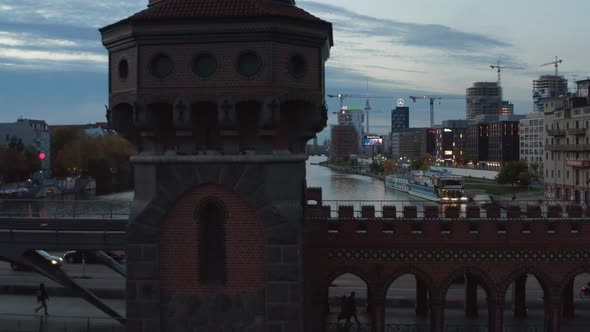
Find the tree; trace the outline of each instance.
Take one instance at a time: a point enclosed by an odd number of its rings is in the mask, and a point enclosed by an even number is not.
[[[522,185],[528,185],[530,179],[530,175],[526,161],[521,160],[519,161],[514,161],[506,163],[502,166],[501,170],[496,179],[499,184],[506,184],[510,183],[513,187],[516,182]]]
[[[2,170],[0,174],[8,181],[21,181],[29,178],[32,173],[41,170],[41,162],[38,157],[38,151],[31,146],[24,146],[22,140],[14,138],[10,140],[9,146],[0,146],[0,170]]]
[[[51,131],[51,163],[54,175],[66,175],[65,169],[66,170],[65,166],[72,163],[67,162],[63,157],[59,161],[59,154],[67,145],[71,145],[77,142],[87,139],[87,136],[82,129],[78,128],[58,128]],[[69,154],[73,153],[70,150]]]
[[[426,153],[423,157],[414,159],[411,164],[412,169],[419,170],[428,170],[432,164],[432,157],[430,154]]]
[[[389,174],[393,174],[395,171],[395,167],[396,169],[397,165],[396,161],[390,159],[384,162],[383,167],[384,173]]]

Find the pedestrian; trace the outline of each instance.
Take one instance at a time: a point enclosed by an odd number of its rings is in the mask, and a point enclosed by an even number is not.
[[[356,309],[355,292],[351,292],[347,302],[347,323],[351,322],[350,321],[350,318],[353,317],[357,324],[357,325],[361,326],[357,316]]]
[[[47,311],[47,302],[49,299],[44,283],[40,283],[39,289],[37,293],[37,302],[42,304],[37,308],[35,309],[35,313],[37,312],[42,308],[44,308],[44,311],[45,315],[49,315]]]
[[[348,304],[347,297],[344,295],[343,295],[340,300],[340,311],[338,315],[337,322],[338,323],[339,323],[341,319],[349,319],[347,307],[347,302]]]

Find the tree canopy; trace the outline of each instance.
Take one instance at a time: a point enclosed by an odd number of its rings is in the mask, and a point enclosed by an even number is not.
[[[530,180],[531,175],[528,171],[528,166],[525,160],[521,160],[519,161],[514,161],[506,163],[503,165],[500,172],[496,178],[496,181],[500,184],[507,184],[509,183],[513,185],[517,183],[521,185],[528,185]]]

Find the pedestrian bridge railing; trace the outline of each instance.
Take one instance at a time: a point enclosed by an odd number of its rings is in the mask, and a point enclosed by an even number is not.
[[[128,219],[131,209],[132,201],[98,200],[0,200],[0,218],[25,218],[48,219],[64,218],[81,219]]]

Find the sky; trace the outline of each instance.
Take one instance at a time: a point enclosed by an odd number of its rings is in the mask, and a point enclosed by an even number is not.
[[[590,65],[584,61],[590,53],[586,23],[590,9],[590,0],[565,0],[561,2],[542,0],[497,1],[441,0],[296,0],[297,5],[317,16],[333,23],[335,45],[326,66],[326,93],[331,94],[346,93],[390,97],[371,100],[371,132],[385,134],[390,126],[390,112],[398,98],[404,98],[411,109],[410,126],[429,126],[428,102],[419,100],[416,104],[409,101],[408,95],[425,95],[464,96],[466,88],[478,81],[497,81],[497,73],[489,67],[498,61],[504,65],[524,68],[502,71],[503,98],[515,103],[515,113],[524,114],[532,110],[532,81],[540,75],[554,73],[554,66],[539,66],[557,57],[564,59],[559,71],[570,81],[590,76]],[[98,28],[115,22],[145,8],[148,0],[0,0],[0,122],[13,122],[20,117],[46,120],[50,124],[75,124],[105,121],[104,105],[108,103],[107,53],[101,43]],[[465,102],[461,100],[442,100],[435,104],[435,121],[465,118]],[[344,103],[351,106],[364,106],[364,99],[347,99]],[[339,100],[328,98],[330,112],[338,110]],[[329,123],[335,123],[337,119],[330,113]],[[325,139],[328,131],[324,130],[319,137]]]

